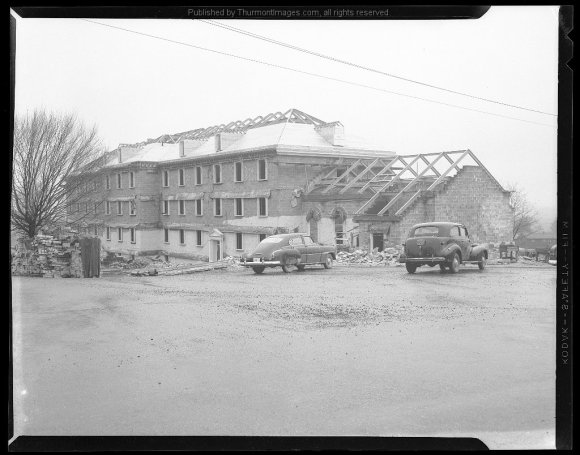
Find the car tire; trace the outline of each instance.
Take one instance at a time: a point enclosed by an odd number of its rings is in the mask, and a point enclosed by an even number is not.
[[[408,273],[413,274],[416,272],[418,266],[416,264],[408,263],[408,262],[404,265],[406,265],[406,269]]]
[[[301,272],[305,270],[305,265],[303,264],[300,264],[296,265],[296,266],[299,272],[300,270]]]
[[[478,264],[479,270],[483,271],[486,267],[487,262],[487,258],[484,252],[482,252],[479,257]]]
[[[439,264],[440,269],[441,273],[446,273],[447,271],[447,265],[443,264]]]
[[[258,274],[262,274],[264,272],[265,268],[266,267],[260,266],[258,267],[253,267],[253,269],[254,273]]]
[[[451,261],[449,265],[449,271],[454,274],[459,272],[459,268],[460,262],[459,255],[455,252],[452,256]]]
[[[323,264],[325,269],[329,269],[332,268],[333,264],[333,258],[331,254],[328,254],[326,257],[324,264]]]
[[[290,270],[288,265],[284,264],[282,266],[281,264],[282,271],[285,273],[290,273]]]

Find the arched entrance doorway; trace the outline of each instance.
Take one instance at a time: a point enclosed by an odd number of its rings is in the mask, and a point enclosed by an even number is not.
[[[347,234],[345,224],[347,216],[346,211],[341,207],[337,207],[331,212],[331,217],[334,221],[335,241],[337,245],[343,245],[348,243]]]

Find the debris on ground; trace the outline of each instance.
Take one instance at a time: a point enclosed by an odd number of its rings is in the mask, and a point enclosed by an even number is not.
[[[348,265],[353,264],[358,264],[372,266],[400,266],[399,260],[402,250],[397,248],[392,247],[390,248],[386,248],[382,251],[378,251],[378,247],[370,252],[366,250],[358,249],[351,251],[341,251],[337,253],[337,258],[336,262],[339,264],[344,264]]]
[[[31,239],[20,239],[12,248],[12,260],[11,271],[13,275],[19,275],[41,277],[61,277],[66,278],[83,276],[83,270],[80,249],[80,238],[73,233],[56,235],[38,235]]]

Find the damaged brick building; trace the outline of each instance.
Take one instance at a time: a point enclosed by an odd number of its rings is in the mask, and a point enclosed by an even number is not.
[[[510,239],[512,214],[509,195],[470,150],[403,156],[346,134],[340,122],[326,122],[295,109],[268,115],[161,137],[132,145],[122,145],[107,155],[98,170],[80,177],[87,183],[78,189],[83,193],[68,207],[69,217],[85,233],[100,236],[106,250],[127,254],[149,254],[163,252],[168,255],[216,261],[227,255],[237,256],[252,249],[266,236],[281,232],[308,232],[318,242],[365,248],[382,248],[389,243],[401,243],[413,223],[438,220],[460,221],[467,225],[477,241],[497,242]]]

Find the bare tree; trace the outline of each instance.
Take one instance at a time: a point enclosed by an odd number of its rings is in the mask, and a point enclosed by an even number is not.
[[[14,126],[12,205],[12,228],[29,237],[34,237],[42,227],[50,227],[66,221],[67,207],[76,203],[82,196],[81,187],[88,185],[92,174],[101,164],[102,149],[95,127],[87,128],[73,115],[61,115],[39,110],[16,118]],[[83,177],[78,176],[82,170]]]
[[[518,239],[524,238],[535,232],[537,230],[538,216],[536,209],[528,201],[526,193],[516,184],[507,184],[508,191],[511,191],[511,198],[510,202],[513,208],[512,240],[515,241]]]

